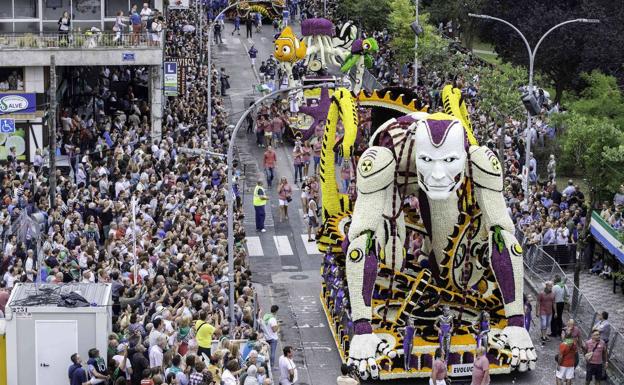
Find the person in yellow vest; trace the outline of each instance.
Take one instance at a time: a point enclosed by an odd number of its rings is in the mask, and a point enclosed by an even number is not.
[[[266,229],[264,227],[265,216],[266,216],[265,210],[265,206],[269,198],[267,196],[263,187],[263,183],[259,180],[254,190],[253,203],[255,211],[256,225],[256,230],[260,232],[266,232]]]
[[[208,322],[210,318],[209,314],[203,310],[199,312],[199,316],[194,325],[195,336],[198,347],[198,351],[197,352],[198,356],[202,357],[202,353],[206,354],[207,357],[210,357],[211,353],[212,338],[214,333],[216,330],[215,326],[214,326]]]

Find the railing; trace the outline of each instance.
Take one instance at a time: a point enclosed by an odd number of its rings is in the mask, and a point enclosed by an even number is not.
[[[546,281],[551,281],[557,275],[563,278],[567,277],[560,265],[539,246],[529,246],[525,245],[523,232],[516,230],[516,238],[523,244],[524,252],[524,267],[525,277],[528,281],[538,285],[537,290],[541,289]],[[568,310],[569,318],[574,319],[586,340],[588,338],[596,321],[597,313],[596,309],[574,284],[571,280],[565,279],[565,285],[571,301]],[[614,384],[624,384],[624,335],[616,330],[613,324],[608,349],[609,364],[608,368],[609,380]]]
[[[163,32],[156,34],[145,32],[135,34],[131,32],[118,34],[114,32],[88,32],[74,32],[66,34],[60,34],[56,33],[52,34],[33,34],[29,33],[23,34],[0,34],[0,50],[5,49],[20,49],[24,50],[39,49],[104,49],[127,48],[162,48],[162,44]]]

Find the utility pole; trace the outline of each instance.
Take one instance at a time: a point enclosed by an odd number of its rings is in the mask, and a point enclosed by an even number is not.
[[[56,187],[56,143],[57,103],[57,83],[55,63],[55,55],[51,55],[50,62],[50,106],[48,126],[49,150],[50,148],[49,157],[49,168],[50,172],[49,183],[49,189],[50,206],[55,209]]]

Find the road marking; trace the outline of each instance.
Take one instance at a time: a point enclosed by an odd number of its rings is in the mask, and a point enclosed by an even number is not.
[[[246,241],[248,253],[249,256],[264,256],[264,254],[261,242],[259,236],[247,236]]]
[[[308,255],[321,255],[321,254],[318,249],[317,246],[316,242],[308,242],[308,235],[306,234],[301,234],[301,238],[303,242],[305,248]],[[312,237],[314,240],[314,235]]]
[[[293,251],[289,241],[288,236],[282,235],[280,236],[274,236],[274,242],[279,256],[293,255]]]

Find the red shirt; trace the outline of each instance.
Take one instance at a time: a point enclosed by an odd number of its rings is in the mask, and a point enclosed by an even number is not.
[[[547,294],[543,292],[540,293],[538,297],[538,303],[540,315],[552,315],[553,311],[553,305],[555,297],[552,291]]]
[[[275,166],[276,160],[276,153],[272,150],[266,150],[264,154],[264,166],[267,168],[272,168]]]
[[[576,343],[573,342],[570,346],[564,342],[562,342],[559,347],[559,352],[561,363],[560,365],[564,367],[574,367],[575,361],[575,354],[577,350]]]

